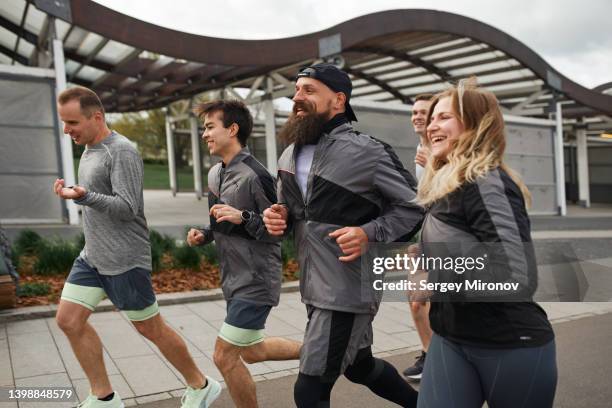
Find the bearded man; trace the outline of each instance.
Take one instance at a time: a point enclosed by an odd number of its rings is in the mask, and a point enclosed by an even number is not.
[[[350,123],[358,120],[349,103],[352,85],[348,75],[331,64],[322,63],[305,68],[298,74],[293,112],[278,136],[289,145],[279,159],[277,189],[278,202],[264,211],[264,222],[270,235],[281,236],[293,231],[300,268],[300,291],[308,312],[308,322],[300,355],[300,371],[294,389],[294,397],[297,407],[329,407],[331,391],[338,377],[343,374],[351,381],[367,386],[374,393],[403,407],[416,407],[417,394],[388,362],[373,357],[371,347],[373,338],[372,323],[379,306],[379,298],[373,294],[362,295],[362,274],[372,273],[361,269],[360,258],[369,242],[407,241],[419,230],[423,216],[423,210],[414,203],[416,182],[410,173],[405,169],[389,145],[354,130]]]

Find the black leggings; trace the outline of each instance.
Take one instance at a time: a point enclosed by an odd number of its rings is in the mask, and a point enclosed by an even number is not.
[[[418,394],[399,374],[393,366],[386,361],[372,357],[371,348],[367,347],[358,351],[354,363],[347,367],[344,374],[350,381],[367,386],[373,392],[379,396],[395,403],[403,407],[416,407]],[[330,395],[337,378],[306,375],[300,372],[294,388],[294,400],[298,408],[326,408],[330,406]]]
[[[481,408],[485,400],[490,408],[548,408],[553,406],[557,380],[556,352],[554,340],[540,347],[501,349],[491,349],[461,345],[434,334],[428,350],[418,400],[418,408]]]

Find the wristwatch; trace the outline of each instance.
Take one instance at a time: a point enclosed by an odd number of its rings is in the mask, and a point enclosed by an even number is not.
[[[245,210],[241,212],[241,217],[243,225],[244,224],[248,223],[251,220],[252,216],[252,215],[250,211]]]

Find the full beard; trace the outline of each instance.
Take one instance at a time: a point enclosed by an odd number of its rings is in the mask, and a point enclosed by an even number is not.
[[[329,120],[330,110],[322,113],[317,113],[314,106],[305,102],[295,102],[292,113],[285,124],[279,132],[278,136],[281,141],[286,145],[294,143],[297,147],[310,144],[316,144],[320,138],[323,132],[324,126]],[[307,112],[305,116],[297,116],[298,107]]]

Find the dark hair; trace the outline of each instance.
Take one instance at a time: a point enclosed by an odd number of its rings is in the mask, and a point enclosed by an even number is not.
[[[419,94],[414,97],[414,102],[421,101],[431,101],[434,96],[433,94],[429,93],[422,93],[424,94]]]
[[[64,105],[72,100],[78,100],[79,102],[81,111],[85,117],[90,118],[95,111],[100,111],[104,116],[105,111],[100,99],[95,92],[88,88],[80,86],[74,86],[76,87],[69,88],[61,92],[58,97],[58,102],[60,105]]]
[[[225,128],[227,128],[235,122],[239,128],[237,137],[241,145],[245,147],[247,138],[250,136],[253,126],[253,119],[250,112],[244,103],[237,100],[217,100],[209,102],[201,103],[194,108],[194,112],[201,120],[207,115],[216,112],[221,112],[222,116],[221,119]]]

